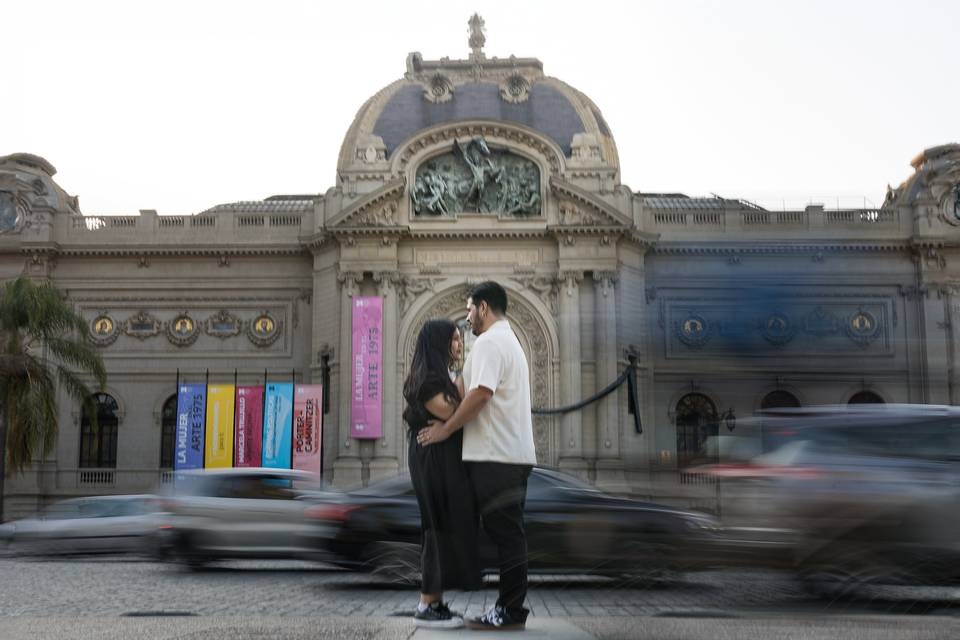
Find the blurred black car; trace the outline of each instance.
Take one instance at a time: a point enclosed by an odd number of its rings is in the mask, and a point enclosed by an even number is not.
[[[525,515],[531,572],[589,574],[637,579],[653,579],[685,570],[703,567],[711,560],[719,527],[717,521],[709,515],[683,511],[659,505],[611,496],[568,474],[544,468],[535,468],[529,479]],[[392,581],[415,583],[419,579],[421,528],[419,509],[409,476],[402,476],[344,495],[338,501],[315,505],[305,515],[316,523],[315,538],[332,563],[346,568],[373,572]],[[480,548],[482,564],[490,573],[497,571],[496,548],[482,532]]]
[[[852,595],[866,587],[881,585],[944,585],[960,581],[960,408],[924,405],[849,405],[770,410],[761,413],[765,453],[744,464],[722,464],[700,467],[697,472],[715,476],[721,484],[722,512],[730,537],[742,530],[741,540],[752,549],[754,558],[773,559],[794,570],[812,591],[830,596]],[[786,552],[775,556],[764,552],[773,546]]]

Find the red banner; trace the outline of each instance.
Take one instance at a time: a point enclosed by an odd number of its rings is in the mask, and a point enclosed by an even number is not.
[[[322,397],[323,391],[321,385],[296,385],[294,393],[293,444],[293,455],[292,468],[313,472],[319,474],[321,470],[322,422]]]
[[[261,463],[264,388],[260,386],[237,386],[236,391],[235,416],[235,467],[260,467]]]

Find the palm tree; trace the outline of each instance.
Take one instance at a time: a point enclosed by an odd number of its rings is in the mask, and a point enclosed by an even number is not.
[[[58,429],[56,402],[58,384],[71,396],[81,401],[91,417],[96,415],[92,408],[91,392],[83,378],[92,376],[100,388],[106,385],[106,371],[100,355],[90,340],[85,320],[66,302],[62,293],[49,282],[37,283],[24,275],[4,284],[0,296],[0,523],[3,519],[3,485],[8,463],[10,470],[19,472],[40,452],[49,453],[55,443]]]

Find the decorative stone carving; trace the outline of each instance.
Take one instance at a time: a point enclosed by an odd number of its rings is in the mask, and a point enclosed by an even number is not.
[[[567,270],[560,273],[559,275],[559,279],[562,283],[567,296],[572,296],[582,280],[584,275],[582,271]]]
[[[353,297],[359,290],[359,286],[363,280],[363,272],[345,271],[340,271],[337,276],[338,281],[342,286],[343,290],[348,297]]]
[[[848,318],[844,325],[844,331],[847,336],[857,344],[862,347],[866,347],[879,337],[881,330],[881,325],[874,315],[865,310],[861,309]]]
[[[205,320],[202,324],[204,332],[208,335],[223,339],[239,335],[242,329],[242,320],[235,316],[226,310],[220,310],[219,312]]]
[[[604,221],[598,217],[586,212],[582,209],[574,204],[569,202],[561,202],[559,205],[559,220],[561,225],[587,225],[602,224]]]
[[[445,103],[452,99],[454,94],[454,86],[451,80],[445,75],[440,73],[436,73],[427,81],[423,95],[426,100],[432,103]]]
[[[941,204],[941,211],[945,220],[955,225],[960,225],[960,183],[957,183],[943,196]]]
[[[593,278],[600,292],[603,297],[608,297],[619,277],[616,271],[595,271],[593,274]]]
[[[360,138],[357,142],[355,149],[355,159],[362,164],[373,164],[386,162],[386,145],[380,136],[369,134]]]
[[[397,224],[398,201],[393,200],[382,203],[380,206],[370,208],[362,212],[351,220],[357,224],[368,226],[393,226]]]
[[[529,82],[522,74],[513,74],[499,84],[501,98],[507,102],[514,104],[522,103],[527,101],[529,97],[530,86]]]
[[[558,299],[560,284],[556,277],[548,276],[529,276],[525,277],[515,277],[524,287],[533,292],[541,299],[553,315],[557,315],[558,311]]]
[[[571,147],[571,166],[601,165],[603,161],[601,147],[596,135],[591,133],[578,133],[573,136]]]
[[[674,328],[675,333],[681,342],[691,348],[698,349],[706,345],[716,332],[717,328],[716,323],[710,323],[703,316],[696,313],[689,313],[681,320],[676,322]]]
[[[200,332],[199,327],[195,321],[185,311],[171,321],[165,323],[165,334],[169,341],[176,346],[181,347],[186,347],[191,345],[198,339]]]
[[[418,168],[414,185],[410,192],[414,213],[421,215],[446,215],[457,212],[495,213],[520,216],[541,215],[540,172],[534,162],[506,151],[490,150],[483,136],[475,136],[465,143],[454,139],[453,151],[431,159]]]
[[[433,291],[436,284],[442,281],[442,278],[417,278],[406,275],[400,275],[397,279],[396,284],[398,296],[400,313],[401,315],[405,314],[414,300],[421,294],[427,291]]]
[[[119,331],[117,326],[113,319],[109,316],[105,310],[101,310],[98,315],[90,322],[90,334],[92,342],[99,347],[105,347],[114,343],[119,335]]]
[[[771,344],[778,347],[782,346],[790,342],[796,334],[797,328],[788,315],[779,311],[773,313],[760,322],[759,332],[765,340]]]
[[[274,343],[281,336],[283,323],[282,321],[275,318],[268,310],[262,310],[260,315],[247,323],[247,336],[253,344],[259,347],[266,347]]]
[[[158,335],[162,327],[162,323],[145,311],[140,311],[139,313],[122,322],[120,326],[120,330],[127,335],[142,340]]]
[[[835,334],[838,330],[838,322],[836,317],[828,311],[818,306],[811,313],[807,315],[804,321],[804,331],[808,334],[819,337]]]

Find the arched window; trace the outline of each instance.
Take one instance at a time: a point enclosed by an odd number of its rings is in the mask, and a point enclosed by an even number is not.
[[[715,405],[707,396],[697,393],[692,393],[684,396],[678,402],[676,409],[677,449],[678,464],[682,467],[701,462],[708,462],[706,444],[709,437],[718,435],[718,417]]]
[[[177,419],[177,395],[173,394],[165,402],[162,408],[161,415],[161,431],[160,464],[160,469],[173,469],[174,437]]]
[[[799,408],[801,405],[798,399],[792,393],[782,390],[776,390],[767,394],[761,401],[761,409],[792,408]]]
[[[860,391],[852,396],[848,402],[849,405],[858,404],[885,404],[884,400],[876,393],[868,391]]]
[[[94,426],[86,409],[84,409],[81,421],[81,436],[79,468],[115,468],[119,419],[118,414],[119,408],[115,399],[110,395],[103,393],[97,393],[93,398],[96,410],[96,426]]]

